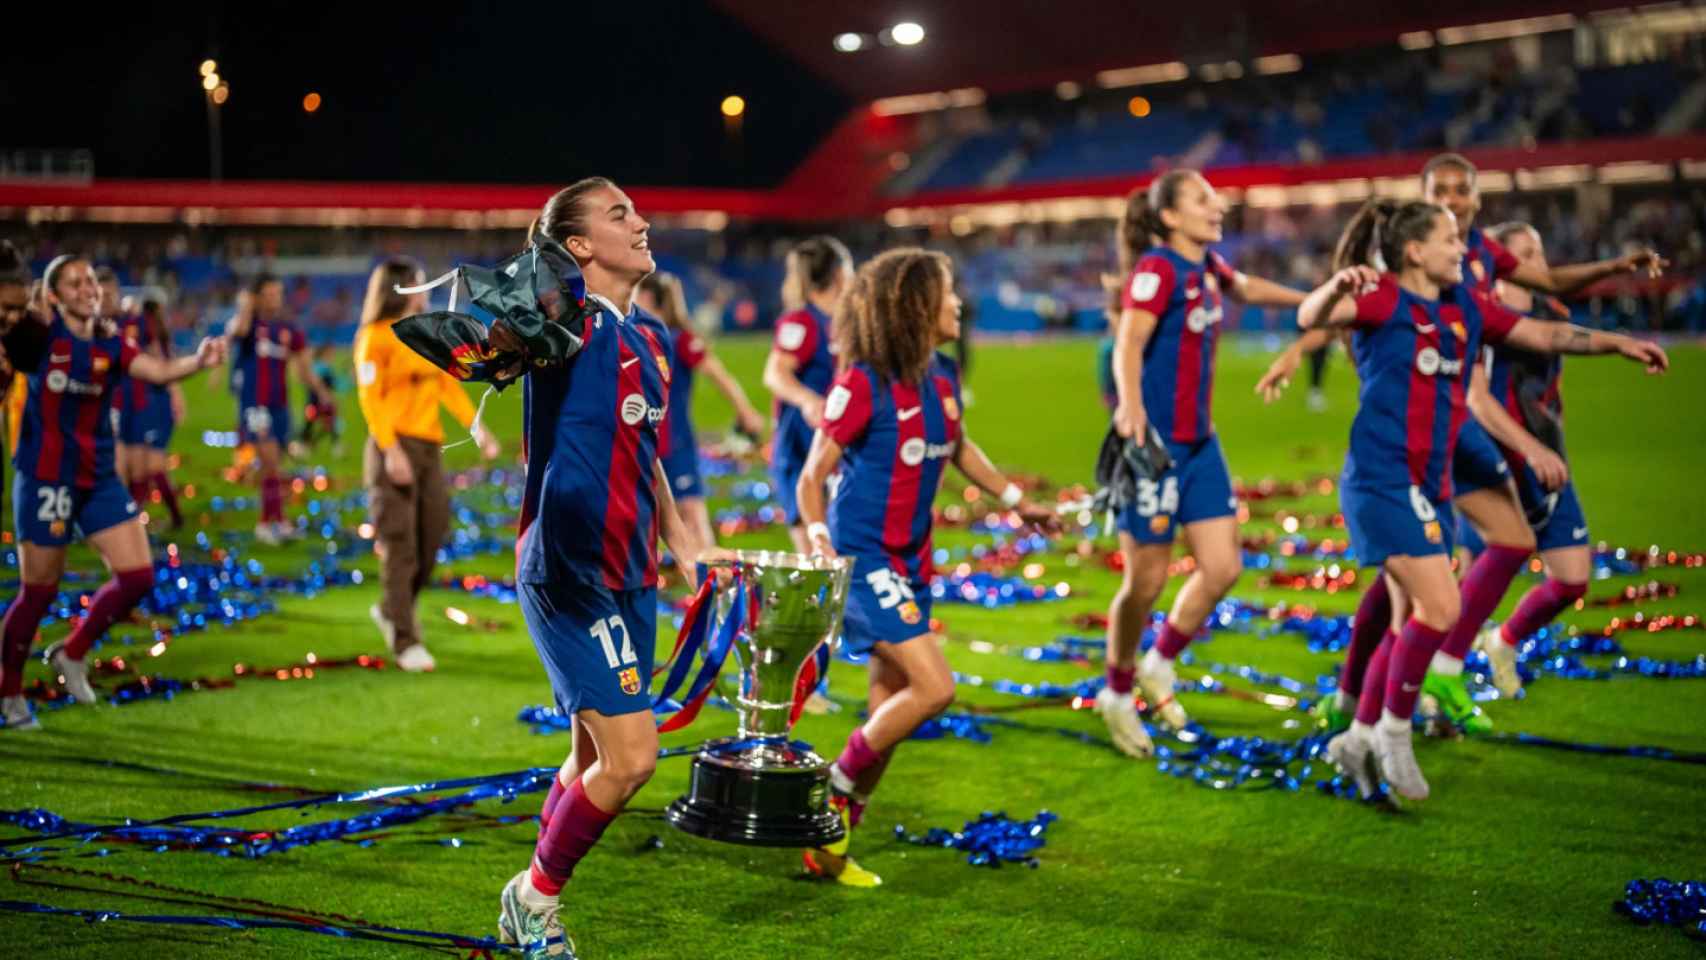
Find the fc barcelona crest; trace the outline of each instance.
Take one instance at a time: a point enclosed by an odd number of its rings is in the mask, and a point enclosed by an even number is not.
[[[670,380],[671,375],[669,365],[666,358],[663,354],[659,353],[654,355],[658,368],[663,379],[667,384]]]
[[[951,395],[947,395],[942,398],[942,404],[945,416],[950,420],[958,420],[960,416],[960,411],[957,400]]]
[[[641,682],[637,667],[630,667],[622,670],[619,675],[621,689],[624,694],[631,696],[639,693],[641,689]]]
[[[909,600],[902,603],[898,609],[898,613],[903,622],[909,625],[915,625],[922,621],[922,613],[916,602]]]
[[[1484,283],[1486,279],[1486,270],[1484,265],[1480,259],[1471,259],[1470,264],[1470,268],[1475,277],[1477,283]]]
[[[1424,526],[1424,535],[1429,543],[1437,544],[1442,542],[1442,532],[1440,523],[1437,521],[1429,521]]]

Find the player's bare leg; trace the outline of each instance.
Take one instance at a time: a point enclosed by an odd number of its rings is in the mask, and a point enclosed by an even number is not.
[[[1138,682],[1156,715],[1174,730],[1183,729],[1189,719],[1174,697],[1176,678],[1174,662],[1242,572],[1242,561],[1237,536],[1237,519],[1230,516],[1190,523],[1184,527],[1185,539],[1196,562],[1196,568],[1181,587],[1154,643],[1139,666]]]
[[[88,680],[86,659],[89,649],[112,625],[129,613],[153,586],[153,566],[146,531],[139,517],[115,525],[87,537],[88,544],[98,552],[113,575],[93,596],[88,612],[63,642],[55,644],[46,651],[45,658],[54,669],[60,682],[79,704],[94,704],[97,698]]]
[[[1133,693],[1136,673],[1137,653],[1155,603],[1165,586],[1172,547],[1166,544],[1144,545],[1122,531],[1119,536],[1124,568],[1121,586],[1110,604],[1106,646],[1106,683],[1096,698],[1096,709],[1107,725],[1114,745],[1123,753],[1136,758],[1145,758],[1153,754],[1153,745],[1137,713]]]

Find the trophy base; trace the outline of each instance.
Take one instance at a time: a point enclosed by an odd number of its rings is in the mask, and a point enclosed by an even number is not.
[[[694,758],[689,791],[666,808],[665,819],[681,831],[712,840],[743,845],[798,848],[824,846],[846,836],[838,815],[829,809],[828,762],[810,752],[785,765],[764,763],[761,750],[718,752],[717,747],[734,741],[724,740],[711,742]]]

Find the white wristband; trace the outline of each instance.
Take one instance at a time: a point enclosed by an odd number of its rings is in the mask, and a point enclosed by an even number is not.
[[[1023,492],[1017,484],[1013,483],[1009,483],[1002,492],[1001,499],[1003,506],[1010,508],[1015,507],[1023,498]]]
[[[817,521],[809,524],[807,528],[808,542],[815,543],[821,538],[824,541],[831,541],[830,532],[825,522]]]

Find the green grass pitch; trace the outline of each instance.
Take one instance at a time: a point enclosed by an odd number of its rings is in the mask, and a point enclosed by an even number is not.
[[[872,892],[804,880],[796,852],[721,846],[676,833],[654,815],[686,785],[687,760],[668,760],[565,890],[566,920],[585,957],[1208,957],[1699,956],[1679,931],[1638,928],[1609,909],[1630,878],[1706,876],[1701,808],[1706,767],[1649,760],[1583,755],[1484,742],[1423,740],[1417,750],[1435,797],[1396,816],[1313,792],[1212,792],[1104,750],[1037,733],[999,731],[990,745],[947,739],[905,745],[853,843],[858,858],[887,882]],[[261,781],[328,791],[515,770],[562,761],[568,738],[536,735],[515,720],[518,708],[550,699],[518,608],[432,589],[421,604],[436,674],[337,670],[300,682],[258,681],[163,702],[45,712],[42,734],[0,733],[0,810],[40,806],[79,820],[106,822],[265,802],[232,784]],[[111,857],[52,861],[219,896],[253,898],[393,926],[483,935],[493,932],[499,888],[529,860],[535,830],[432,818],[363,846],[328,842],[255,861],[112,845]],[[1573,463],[1595,537],[1620,545],[1706,549],[1706,350],[1678,348],[1671,376],[1651,379],[1619,360],[1571,361],[1566,388]],[[968,429],[1003,466],[1064,482],[1085,480],[1103,426],[1087,339],[978,345],[969,381]],[[1267,358],[1256,342],[1226,343],[1217,375],[1216,419],[1235,475],[1295,479],[1338,472],[1354,402],[1354,376],[1338,356],[1330,373],[1330,412],[1306,413],[1301,388],[1267,408],[1250,391]],[[1706,681],[1539,681],[1525,701],[1488,707],[1499,728],[1565,739],[1706,751]],[[228,674],[234,662],[276,663],[384,652],[366,612],[376,595],[370,585],[283,601],[276,615],[180,638],[146,668],[175,678]],[[393,955],[408,949],[278,931],[235,933],[0,914],[7,957],[170,956],[340,957]],[[1100,568],[1068,568],[1058,552],[1040,562],[1074,588],[1066,601],[993,611],[941,605],[955,667],[987,676],[1072,682],[1087,669],[972,651],[967,642],[1038,643],[1071,632],[1070,615],[1105,609],[1116,578]],[[971,869],[957,853],[899,844],[893,827],[956,826],[988,809],[1026,818],[1045,807],[1059,814],[1036,868]],[[0,898],[158,914],[198,912],[194,906],[137,899],[140,887],[26,871],[0,879]],[[202,429],[230,429],[233,404],[209,376],[191,383],[191,422],[179,430],[194,531],[230,453],[201,445]],[[1308,653],[1300,637],[1218,634],[1203,654],[1307,679],[1336,668],[1337,657]],[[1224,697],[1184,695],[1185,706],[1215,733],[1295,737],[1297,715]],[[1680,659],[1706,650],[1706,633],[1623,635],[1632,653]],[[1680,595],[1640,607],[1648,613],[1700,611],[1706,570],[1664,569],[1651,577],[1680,584]],[[361,424],[350,396],[348,434],[332,472],[333,494],[358,489]],[[851,711],[803,720],[796,734],[833,754],[855,722]],[[729,338],[718,349],[755,392],[764,342]],[[1247,573],[1233,597],[1311,602],[1347,613],[1355,598],[1258,590]],[[518,393],[494,399],[488,414],[513,455],[517,445]],[[303,569],[316,548],[301,544],[256,553],[272,573]],[[1026,720],[1100,733],[1095,715],[1061,708],[1026,713]],[[712,709],[668,746],[732,732],[732,715]],[[697,398],[701,431],[717,431],[731,416],[708,387]],[[844,699],[862,694],[861,671],[838,662],[831,683]],[[443,615],[450,604],[504,626],[495,632],[458,627]],[[504,575],[511,564],[502,554],[456,563],[454,571]],[[533,794],[478,812],[534,814],[541,795]],[[1596,626],[1627,608],[1571,613],[1573,621]],[[248,529],[252,515],[213,515],[212,528]],[[740,546],[785,544],[775,529],[738,538]],[[278,828],[303,821],[289,812],[241,825]],[[107,758],[196,776],[92,765]],[[79,549],[71,567],[94,575],[100,564]],[[966,690],[969,702],[1011,702],[986,690]],[[466,446],[447,455],[453,468],[474,462]],[[1593,597],[1635,580],[1596,581]],[[1304,507],[1330,513],[1334,500],[1314,497]],[[354,812],[322,807],[312,819]]]

